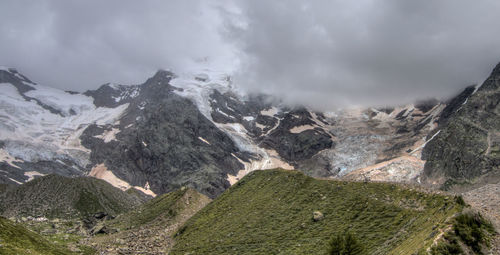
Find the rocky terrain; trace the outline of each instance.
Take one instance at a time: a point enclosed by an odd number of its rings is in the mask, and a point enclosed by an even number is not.
[[[240,92],[228,75],[207,69],[196,73],[179,75],[166,71],[160,71],[141,85],[128,85],[106,84],[95,90],[79,93],[62,91],[34,83],[14,69],[2,68],[0,72],[0,86],[4,88],[0,94],[0,117],[3,121],[0,127],[0,182],[17,185],[37,177],[52,173],[67,176],[89,175],[102,179],[123,190],[133,187],[152,196],[175,190],[182,186],[191,187],[213,198],[218,195],[246,174],[254,170],[281,167],[287,169],[300,169],[309,175],[317,177],[344,177],[357,180],[366,179],[418,182],[424,163],[420,158],[421,150],[441,120],[442,111],[447,117],[454,111],[444,103],[429,100],[400,107],[356,109],[342,109],[330,112],[316,112],[303,107],[283,105],[278,99],[264,95],[247,95]]]
[[[488,183],[499,183],[500,174],[500,135],[500,65],[497,65],[484,83],[475,90],[471,94],[457,110],[450,114],[446,121],[440,124],[439,133],[424,149],[423,158],[426,162],[424,176],[425,182],[436,185],[440,185],[445,189],[455,188],[460,189],[465,186],[476,187]]]
[[[110,221],[105,221],[102,226],[108,232],[113,233],[108,235],[96,235],[87,239],[86,243],[91,246],[96,248],[98,252],[109,254],[166,254],[171,248],[174,243],[173,234],[191,217],[211,201],[209,198],[189,188],[182,188],[176,191],[162,195],[149,201],[143,205]]]

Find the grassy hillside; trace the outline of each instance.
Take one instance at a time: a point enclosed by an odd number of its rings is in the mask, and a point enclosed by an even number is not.
[[[18,224],[12,222],[0,216],[0,254],[38,254],[42,255],[53,254],[73,254],[69,251],[62,247],[53,244],[34,232],[29,230]]]
[[[105,181],[89,177],[68,178],[56,175],[47,175],[33,180],[9,190],[0,197],[0,202],[4,205],[0,209],[0,213],[7,217],[32,216],[36,217],[43,216],[50,218],[77,218],[98,212],[105,212],[109,214],[114,215],[127,211],[141,203],[139,197],[129,194],[114,187]]]
[[[454,198],[435,194],[429,194],[391,184],[377,183],[345,182],[313,179],[297,171],[269,170],[252,172],[191,218],[176,234],[176,243],[170,254],[326,254],[329,250],[331,240],[347,233],[361,243],[367,254],[416,254],[429,248],[445,229],[450,228],[453,216],[462,210],[462,205],[456,202]]]
[[[119,232],[109,235],[99,235],[93,238],[93,242],[98,244],[98,249],[106,254],[134,254],[138,253],[155,254],[162,254],[167,252],[171,247],[173,243],[171,237],[182,224],[212,200],[192,189],[186,188],[180,188],[182,189],[162,195],[150,200],[141,206],[110,221],[105,224],[108,229],[114,229]]]

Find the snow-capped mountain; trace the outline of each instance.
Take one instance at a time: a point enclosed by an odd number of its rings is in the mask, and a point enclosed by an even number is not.
[[[68,176],[89,175],[104,179],[116,186],[125,189],[134,186],[150,194],[164,193],[182,186],[190,186],[212,197],[219,194],[244,175],[254,170],[275,168],[300,169],[311,176],[383,180],[418,181],[425,162],[421,158],[421,149],[432,138],[442,113],[450,110],[446,104],[431,100],[401,107],[378,109],[347,109],[328,112],[315,112],[302,107],[285,106],[277,99],[264,95],[246,95],[240,92],[229,76],[223,73],[205,69],[178,75],[168,71],[160,71],[141,85],[106,84],[97,89],[83,93],[67,92],[34,83],[14,69],[2,68],[0,72],[0,182],[21,184],[39,175],[54,173]]]

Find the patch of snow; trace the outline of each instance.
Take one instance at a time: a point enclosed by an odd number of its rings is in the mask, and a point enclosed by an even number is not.
[[[120,132],[120,130],[116,128],[112,128],[111,130],[107,130],[105,131],[100,135],[93,136],[96,138],[99,138],[103,140],[105,144],[106,143],[110,143],[108,142],[115,140],[116,142],[116,134]]]
[[[121,85],[109,84],[109,86],[116,90],[118,90],[120,91],[120,95],[115,97],[116,96],[112,96],[112,97],[116,103],[118,103],[124,99],[137,97],[140,93],[140,87],[138,86],[127,86]]]
[[[261,115],[270,116],[272,117],[278,113],[279,111],[276,107],[272,107],[272,108],[266,110],[262,110],[260,113]]]
[[[230,118],[234,118],[234,117],[229,115],[222,111],[218,108],[216,108],[216,111],[221,114],[225,116]]]
[[[142,110],[144,109],[147,103],[148,102],[143,101],[145,102],[141,102],[138,106],[139,109]]]
[[[88,162],[90,151],[81,145],[80,136],[85,129],[91,124],[104,125],[115,123],[129,105],[125,103],[115,108],[95,107],[92,99],[80,94],[71,94],[55,89],[42,86],[37,86],[35,90],[29,91],[29,96],[34,97],[46,104],[62,111],[64,116],[54,114],[43,108],[34,101],[27,101],[22,97],[14,86],[8,83],[0,83],[0,139],[6,142],[4,150],[13,156],[27,161],[46,160],[51,160],[59,158],[75,158],[79,167],[84,167]],[[69,114],[72,109],[74,115]]]
[[[71,94],[58,89],[48,87],[39,85],[35,90],[31,90],[25,93],[25,95],[36,99],[49,106],[62,112],[63,116],[69,116],[73,114],[80,114],[81,112],[91,110],[93,105],[93,98],[80,94]]]
[[[44,176],[44,174],[42,174],[36,171],[27,171],[29,172],[25,172],[24,175],[28,177],[28,180],[25,182],[28,182],[32,180],[37,176]]]
[[[261,154],[262,149],[255,145],[253,141],[247,134],[248,133],[244,126],[238,123],[228,123],[224,124],[220,123],[215,123],[216,126],[230,136],[235,143],[238,148],[243,151],[247,151],[256,154]]]
[[[9,177],[7,178],[14,182],[21,185],[22,183],[23,185],[23,183]]]
[[[244,169],[240,170],[236,175],[232,175],[228,174],[227,179],[230,183],[232,185],[249,173],[253,171],[260,170],[272,169],[276,168],[280,168],[293,171],[294,167],[285,162],[281,160],[277,152],[273,150],[265,150],[265,154],[263,154],[262,158],[258,160],[252,160],[251,163],[243,161],[235,155],[231,154],[234,157],[242,164],[244,165]]]
[[[108,83],[107,85],[111,88],[115,90],[119,90],[120,89],[120,85],[115,83]]]
[[[482,85],[484,82],[484,81],[481,82],[475,85],[475,88],[471,95],[475,94]]]
[[[100,164],[95,166],[94,166],[89,174],[89,176],[95,177],[96,178],[101,179],[122,190],[124,191],[132,187],[137,189],[145,193],[154,197],[157,195],[154,192],[149,189],[149,183],[146,183],[145,187],[133,186],[132,186],[127,182],[119,178],[115,175],[114,175],[112,171],[108,170],[106,166],[104,164]]]
[[[210,143],[206,140],[203,138],[199,136],[198,139],[207,144],[210,145]]]
[[[221,93],[225,93],[231,91],[238,94],[239,92],[233,88],[232,83],[227,73],[210,70],[205,68],[199,72],[195,72],[179,74],[178,76],[170,81],[170,84],[175,87],[182,88],[183,91],[175,90],[174,93],[189,99],[196,104],[201,113],[208,119],[212,121],[211,114],[212,109],[210,103],[210,96],[214,90],[218,90]],[[206,82],[197,79],[199,73],[202,73],[208,77]]]
[[[4,161],[5,162],[13,167],[20,169],[21,168],[13,163],[15,162],[23,162],[23,160],[19,160],[12,156],[6,151],[4,149],[0,149],[0,161]]]
[[[243,119],[247,121],[252,121],[256,119],[252,116],[244,116]]]
[[[259,123],[254,124],[257,126],[255,127],[261,128],[259,129],[263,130],[267,127],[266,126]]]
[[[429,142],[435,138],[441,131],[442,130],[438,130],[429,140],[425,141],[425,143],[424,143],[409,153],[411,155],[424,148],[428,142]]]
[[[412,105],[408,105],[406,108],[406,112],[403,114],[403,118],[404,116],[405,118],[414,111],[415,108],[413,104],[410,104]]]
[[[315,128],[314,126],[310,125],[300,125],[302,126],[298,126],[291,128],[289,131],[292,133],[296,133],[294,134],[300,133],[307,130],[311,130]]]

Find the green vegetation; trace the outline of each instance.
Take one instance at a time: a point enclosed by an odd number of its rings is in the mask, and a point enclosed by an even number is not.
[[[70,250],[78,254],[87,255],[95,254],[96,252],[94,249],[88,246],[81,244],[80,241],[86,237],[83,233],[79,233],[75,231],[75,227],[79,226],[80,222],[77,222],[73,220],[62,220],[58,219],[53,221],[27,221],[19,223],[24,227],[37,233],[51,243],[56,244],[60,246],[66,247]]]
[[[90,177],[82,177],[72,178],[55,175],[54,174],[37,178],[24,184],[8,190],[0,199],[0,203],[4,205],[0,209],[0,213],[7,217],[31,216],[38,217],[43,216],[49,218],[81,218],[97,212],[105,212],[111,215],[116,215],[127,211],[140,204],[141,200],[136,196],[132,196],[121,190],[102,180]]]
[[[480,214],[469,212],[464,212],[453,218],[453,222],[452,231],[445,234],[444,239],[439,242],[437,246],[432,247],[432,255],[445,254],[464,254],[462,247],[467,249],[467,254],[484,254],[485,248],[489,247],[491,237],[496,233],[491,223],[484,219]]]
[[[0,216],[0,254],[39,254],[43,255],[50,254],[73,254],[61,245],[57,245],[48,241],[36,233],[29,230],[18,224],[12,222]]]
[[[328,254],[333,255],[365,255],[366,251],[364,247],[360,241],[350,232],[347,232],[336,235],[330,242],[330,249]]]
[[[333,237],[342,236],[346,229],[364,246],[367,254],[415,254],[429,248],[433,243],[438,231],[449,225],[448,219],[463,209],[452,197],[420,192],[393,184],[375,183],[347,182],[313,179],[297,171],[273,170],[252,172],[191,218],[176,234],[176,243],[170,254],[323,254],[328,254],[333,242],[342,244],[355,242],[351,238],[343,237],[337,241],[331,241]],[[316,210],[324,216],[318,220],[313,220],[313,214]]]
[[[142,254],[162,254],[167,253],[172,246],[173,242],[171,237],[184,222],[211,201],[208,197],[192,189],[186,188],[180,188],[182,189],[162,195],[150,200],[143,205],[133,210],[121,215],[113,220],[105,222],[106,228],[117,230],[117,232],[109,235],[98,235],[93,238],[92,242],[96,243],[99,251],[106,253],[110,250],[118,251],[118,253],[129,254],[141,253]]]
[[[152,199],[136,209],[122,215],[121,215],[114,220],[109,223],[109,225],[117,228],[124,229],[129,229],[141,226],[156,220],[158,221],[160,216],[165,219],[174,217],[178,212],[178,207],[174,206],[186,193],[189,189],[185,188],[179,190],[162,195]]]

